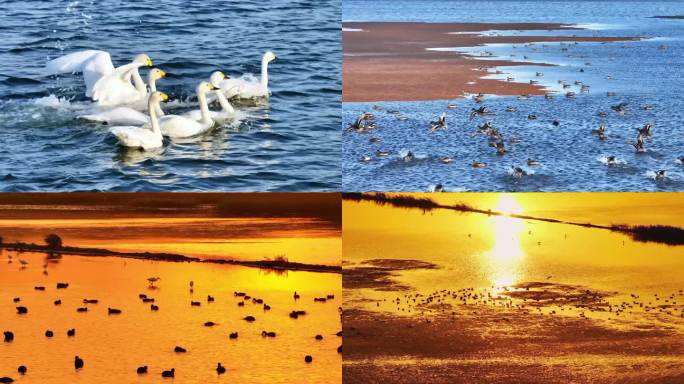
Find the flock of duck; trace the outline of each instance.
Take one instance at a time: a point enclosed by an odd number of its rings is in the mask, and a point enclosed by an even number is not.
[[[505,136],[503,132],[495,126],[492,121],[486,119],[498,113],[486,106],[482,105],[471,109],[469,116],[470,121],[480,118],[485,119],[482,123],[475,126],[472,136],[487,136],[487,144],[494,150],[497,155],[502,156],[509,152],[510,146],[521,142],[522,138],[512,135]],[[349,133],[372,134],[377,131],[378,125],[373,112],[363,111],[347,128],[345,132]],[[653,135],[654,122],[647,122],[640,128],[636,128],[636,140],[629,143],[638,154],[647,152],[646,143]],[[580,81],[569,82],[565,80],[558,80],[558,84],[562,87],[565,99],[574,99],[578,93],[586,93],[590,92],[590,86]],[[427,134],[433,134],[440,131],[448,131],[447,119],[448,115],[446,111],[439,115],[437,119],[426,124]],[[601,122],[597,128],[589,132],[600,141],[608,140],[608,133],[605,122]],[[381,111],[394,116],[400,121],[406,121],[410,118],[398,110],[388,110],[379,105],[374,105],[372,110]],[[512,177],[517,179],[527,176],[530,172],[521,165],[512,165],[508,172]],[[610,167],[625,163],[615,155],[608,155],[600,160]],[[622,102],[611,106],[611,110],[618,115],[623,116],[628,109],[628,103]],[[417,158],[412,150],[403,150],[397,155],[405,162],[412,162]],[[656,180],[665,180],[668,176],[666,169],[655,169],[648,175]],[[472,100],[477,104],[481,104],[485,102],[486,95],[481,93],[472,96]],[[527,167],[535,167],[543,163],[538,159],[528,158],[526,162]],[[391,155],[390,151],[383,150],[378,148],[375,153],[376,157],[386,157]],[[447,156],[439,156],[439,162],[446,164],[454,163],[454,158]],[[373,134],[369,139],[370,144],[381,144],[382,138]],[[486,168],[487,163],[480,161],[472,161],[471,166],[475,168]],[[362,155],[359,160],[363,163],[370,163],[373,159],[372,155]],[[509,105],[505,109],[505,113],[514,113],[518,111],[517,107]],[[638,107],[648,112],[654,108],[652,104],[645,104]],[[596,113],[602,120],[608,116],[608,112],[600,110]],[[553,118],[550,123],[554,127],[561,127],[561,121]],[[526,120],[537,120],[538,116],[533,112],[526,116]],[[678,156],[674,162],[684,166],[684,156]],[[554,99],[553,92],[546,92],[543,97],[548,100]],[[531,96],[526,93],[517,97],[518,100],[528,100]],[[442,184],[435,184],[434,191],[444,191]],[[459,107],[455,104],[449,103],[446,110],[452,110]],[[610,97],[616,96],[615,92],[608,91],[605,96]],[[544,73],[536,71],[536,77],[543,77]],[[540,83],[536,80],[529,80],[530,84],[534,85]],[[512,77],[506,77],[508,83],[516,80]],[[498,69],[495,74],[503,74]],[[479,70],[488,70],[483,67]],[[576,90],[571,89],[576,86]]]
[[[265,315],[272,307],[261,299],[244,292],[234,292],[233,296],[237,301],[238,307],[243,307],[248,304],[261,308]],[[155,312],[160,310],[158,303],[155,298],[145,293],[139,293],[138,298],[142,304],[150,304],[150,311]],[[82,305],[76,308],[77,313],[89,312],[89,308],[100,303],[98,299],[86,298],[82,300]],[[21,305],[22,298],[16,296],[13,300],[18,316],[27,316],[30,312],[28,307]],[[87,362],[77,354],[73,360],[74,370],[83,370]],[[6,329],[3,333],[3,342],[11,344],[15,339],[15,333]],[[307,311],[294,309],[289,313],[289,317],[294,320],[306,315]],[[314,297],[313,302],[324,303],[335,299],[334,293],[321,297]],[[161,378],[174,378],[176,373],[175,368],[160,371]],[[147,279],[149,289],[153,290],[157,288],[156,283],[160,281],[161,277],[151,277]],[[107,307],[107,316],[119,316],[123,314],[122,309]],[[218,376],[226,373],[227,369],[222,363],[218,362],[215,369]],[[138,375],[144,375],[148,373],[148,365],[142,365],[135,370]],[[260,335],[265,338],[276,338],[276,332],[263,330]],[[21,375],[26,375],[28,371],[27,365],[22,365],[17,368],[17,372]],[[77,333],[75,328],[66,330],[66,337],[71,338],[76,337]],[[187,349],[181,346],[175,346],[174,353],[179,354],[187,353]],[[8,376],[1,376],[0,383],[11,383],[15,380]],[[255,322],[257,317],[250,315],[240,319],[249,323]],[[57,290],[68,289],[69,283],[61,282],[56,285]],[[228,340],[237,340],[239,336],[238,332],[231,332],[228,336]],[[48,338],[55,338],[55,332],[49,329],[43,334]],[[313,362],[313,355],[305,355],[303,361],[308,364]],[[301,295],[295,291],[292,298],[295,303],[302,299]],[[190,307],[198,307],[202,305],[201,301],[191,300]],[[212,321],[208,321],[203,324],[204,327],[213,327],[219,324]],[[214,303],[217,299],[211,295],[207,295],[206,303]],[[35,291],[46,291],[46,286],[34,286]],[[313,338],[317,341],[323,340],[323,335],[317,333]],[[190,293],[194,293],[194,281],[189,281]],[[56,306],[62,306],[62,299],[57,299],[52,303]],[[342,331],[338,331],[335,336],[342,337]],[[337,349],[338,354],[342,352],[342,344]]]
[[[660,316],[665,315],[684,318],[684,289],[667,295],[654,294],[643,297],[632,292],[627,299],[612,303],[608,299],[611,294],[578,287],[546,282],[532,282],[509,286],[497,287],[493,286],[489,289],[477,290],[473,287],[451,290],[445,289],[433,291],[427,294],[417,293],[408,293],[383,302],[390,304],[396,311],[424,315],[430,310],[437,308],[445,308],[452,309],[455,305],[473,309],[477,306],[488,306],[522,311],[526,313],[536,313],[542,315],[557,315],[576,316],[586,320],[589,313],[602,313],[608,315],[607,320],[623,319],[627,314],[652,314]],[[457,315],[456,311],[452,310],[451,315]],[[380,308],[380,301],[375,305]]]
[[[202,81],[195,87],[200,109],[190,111],[180,115],[168,115],[160,108],[160,103],[168,101],[168,96],[157,89],[156,82],[166,76],[166,72],[158,68],[152,68],[153,62],[147,54],[137,55],[131,63],[114,67],[109,53],[97,50],[86,50],[69,54],[50,61],[46,65],[46,71],[48,75],[72,73],[82,73],[86,89],[85,95],[96,103],[95,112],[79,116],[83,120],[111,125],[110,131],[118,140],[121,145],[146,150],[162,147],[164,135],[170,138],[186,138],[200,135],[212,129],[235,119],[237,112],[228,100],[233,99],[253,99],[269,97],[268,78],[268,64],[277,58],[271,50],[264,53],[261,62],[261,78],[257,81],[252,77],[231,78],[220,71],[213,71],[208,81]],[[150,67],[146,85],[139,72],[141,67]],[[220,111],[209,110],[209,102],[218,102],[221,107]]]

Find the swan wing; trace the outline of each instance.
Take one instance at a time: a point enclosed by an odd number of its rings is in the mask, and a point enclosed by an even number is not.
[[[132,147],[137,147],[145,149],[151,149],[161,147],[163,143],[162,138],[149,129],[132,126],[118,126],[110,128],[110,131],[119,141],[123,146]]]
[[[174,138],[183,138],[195,136],[205,132],[213,126],[213,125],[206,126],[197,121],[187,117],[176,115],[169,115],[159,118],[159,123],[162,133],[167,136]]]
[[[101,105],[116,105],[132,103],[140,99],[140,95],[132,84],[121,76],[122,72],[117,68],[116,70],[100,78],[93,87],[92,98]]]
[[[46,65],[46,71],[48,75],[68,73],[73,73],[82,72],[85,66],[94,56],[98,55],[101,56],[97,60],[102,67],[103,72],[107,70],[112,71],[114,68],[108,52],[96,50],[84,50],[65,55],[50,61]]]
[[[202,119],[201,111],[199,110],[191,110],[179,116],[183,117],[196,121],[201,121]],[[209,111],[212,119],[215,120],[221,116],[220,112],[213,111]]]
[[[118,107],[113,109],[97,113],[86,115],[78,116],[78,118],[95,122],[105,122],[109,124],[116,124],[141,126],[150,122],[149,116],[134,109],[129,107]]]

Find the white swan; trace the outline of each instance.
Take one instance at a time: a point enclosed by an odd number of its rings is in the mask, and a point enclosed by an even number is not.
[[[86,86],[86,96],[90,97],[99,104],[113,106],[132,102],[143,97],[146,89],[138,83],[137,87],[131,84],[131,76],[135,79],[135,75],[140,67],[145,66],[151,67],[153,64],[151,59],[145,54],[141,54],[135,57],[131,63],[115,68],[112,63],[111,58],[108,52],[95,50],[88,50],[72,53],[50,61],[46,65],[46,70],[48,75],[63,73],[73,73],[82,72]]]
[[[214,71],[210,77],[210,83],[216,88],[208,98],[211,102],[217,100],[221,106],[221,111],[209,111],[211,118],[218,124],[222,124],[232,120],[236,117],[236,111],[224,95],[221,89],[216,85],[221,83],[226,77],[221,71]],[[202,118],[201,110],[193,110],[183,114],[182,116],[187,117],[196,121],[200,121]]]
[[[159,122],[163,134],[173,138],[183,138],[195,136],[203,133],[214,127],[215,123],[212,118],[207,104],[206,93],[216,88],[209,83],[203,81],[197,87],[196,91],[200,106],[201,121],[197,121],[185,116],[175,115],[167,115],[161,118]]]
[[[79,119],[110,124],[135,125],[142,125],[150,123],[150,117],[134,108],[128,107],[117,107],[112,109],[92,114],[78,116]],[[152,68],[148,74],[148,81],[150,94],[156,92],[156,81],[166,76],[166,72],[158,68]],[[158,117],[164,116],[164,113],[157,102],[155,109]]]
[[[268,88],[268,63],[276,59],[277,56],[272,51],[268,51],[263,54],[261,65],[261,79],[257,81],[253,76],[239,78],[237,79],[227,78],[221,82],[219,87],[227,98],[235,97],[240,98],[256,98],[267,97],[271,94]]]
[[[151,127],[123,126],[112,127],[110,131],[119,141],[121,145],[128,147],[137,147],[146,150],[162,147],[163,143],[163,137],[156,114],[156,108],[161,101],[168,101],[168,96],[162,92],[155,92],[150,95],[148,102],[148,107],[150,115]]]

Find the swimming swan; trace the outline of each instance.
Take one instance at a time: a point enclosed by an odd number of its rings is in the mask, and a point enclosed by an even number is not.
[[[269,97],[270,93],[268,86],[268,63],[276,59],[276,55],[272,51],[268,51],[263,54],[261,65],[261,78],[258,82],[244,77],[237,79],[228,78],[222,81],[219,88],[223,91],[224,95],[228,98],[234,97],[247,99],[252,98]]]
[[[142,125],[150,123],[150,117],[147,115],[131,107],[116,107],[116,108],[93,114],[78,116],[78,118],[89,121],[105,123],[109,124],[134,125]],[[150,94],[156,92],[156,81],[166,76],[166,72],[158,68],[153,68],[148,75],[148,79]],[[158,117],[165,116],[159,104],[155,104],[155,111]]]
[[[63,73],[73,73],[82,72],[86,86],[86,96],[90,97],[99,104],[111,106],[133,102],[145,96],[146,90],[143,82],[136,82],[136,86],[131,84],[131,78],[139,77],[138,69],[143,66],[153,67],[152,59],[145,54],[137,55],[131,63],[115,68],[112,63],[111,58],[108,52],[95,50],[87,50],[69,54],[50,61],[46,65],[46,71],[48,75]]]
[[[162,133],[167,136],[174,138],[183,138],[195,136],[205,132],[212,128],[215,123],[212,118],[207,104],[206,93],[216,88],[209,83],[203,81],[197,87],[196,91],[200,106],[201,121],[197,121],[185,116],[175,115],[170,115],[164,116],[160,119],[159,123]]]
[[[221,106],[221,111],[209,111],[212,119],[219,125],[234,119],[236,115],[236,111],[224,95],[219,85],[226,77],[221,71],[214,71],[210,77],[210,82],[216,89],[208,97],[208,101],[218,101]],[[193,110],[181,115],[197,121],[201,121],[202,117],[200,110]]]
[[[156,114],[156,107],[162,101],[168,101],[168,96],[162,92],[155,92],[150,95],[148,102],[148,107],[150,115],[151,125],[151,129],[147,126],[140,127],[132,126],[120,126],[112,127],[110,131],[119,141],[121,145],[128,147],[137,147],[145,150],[157,148],[163,146],[163,137]]]

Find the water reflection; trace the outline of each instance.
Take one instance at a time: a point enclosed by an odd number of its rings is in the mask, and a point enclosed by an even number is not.
[[[521,242],[521,236],[525,230],[526,224],[524,220],[506,216],[489,216],[494,244],[492,248],[484,254],[485,264],[487,267],[489,279],[497,291],[503,287],[515,284],[519,280],[518,272],[521,262],[525,255]],[[500,196],[496,210],[509,214],[520,214],[524,211],[516,199],[513,195],[505,194]]]

